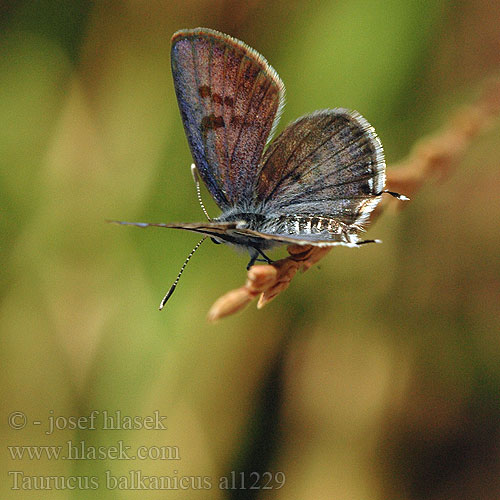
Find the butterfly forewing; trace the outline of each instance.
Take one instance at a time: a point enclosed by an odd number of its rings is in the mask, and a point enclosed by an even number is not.
[[[334,218],[346,224],[362,223],[377,203],[385,182],[385,163],[381,144],[372,127],[358,113],[340,109],[319,111],[303,117],[292,123],[275,139],[266,152],[262,161],[260,173],[256,186],[256,199],[265,203],[266,209],[273,213],[300,214],[315,214]]]
[[[218,205],[223,209],[236,205],[243,199],[251,197],[257,170],[265,145],[278,119],[284,96],[284,86],[276,73],[259,54],[238,40],[213,30],[199,28],[180,31],[173,35],[171,60],[175,90],[190,149],[202,178]]]
[[[108,222],[121,225],[135,226],[140,228],[155,227],[184,230],[206,235],[217,240],[235,244],[245,244],[260,248],[271,246],[275,243],[282,244],[314,245],[319,246],[331,246],[345,243],[340,234],[325,236],[327,235],[307,234],[298,235],[279,233],[267,233],[244,228],[244,221],[230,222],[216,222],[210,221],[199,223],[155,223],[133,222],[110,220]]]

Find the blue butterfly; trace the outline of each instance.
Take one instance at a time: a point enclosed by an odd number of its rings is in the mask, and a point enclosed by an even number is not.
[[[407,197],[385,190],[385,163],[382,145],[373,128],[360,114],[340,108],[323,110],[301,117],[289,125],[271,142],[284,105],[285,87],[277,73],[260,54],[239,40],[210,29],[198,28],[178,31],[173,35],[171,61],[174,84],[183,124],[194,162],[192,169],[199,200],[209,221],[200,223],[136,223],[112,221],[121,224],[143,227],[154,226],[186,230],[203,234],[203,238],[190,253],[171,288],[160,304],[160,310],[172,294],[188,261],[204,240],[209,236],[215,243],[225,243],[246,248],[251,256],[247,269],[257,261],[272,262],[263,251],[278,245],[288,244],[326,246],[343,245],[353,247],[378,240],[359,240],[359,233],[384,192],[403,200]],[[212,219],[207,214],[200,197],[199,176],[222,211],[219,217]]]

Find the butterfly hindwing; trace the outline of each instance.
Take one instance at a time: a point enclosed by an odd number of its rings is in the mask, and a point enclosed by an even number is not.
[[[239,40],[215,31],[203,28],[176,32],[172,39],[171,63],[176,94],[189,145],[201,177],[217,203],[223,210],[236,204],[242,199],[252,195],[257,168],[267,141],[279,118],[280,111],[284,101],[284,86],[277,74],[262,56]]]
[[[298,119],[287,127],[271,144],[264,155],[256,187],[256,197],[271,213],[302,214],[315,214],[334,218],[346,224],[361,224],[377,204],[385,183],[385,164],[382,146],[374,130],[360,114],[342,109],[335,109],[316,112]]]

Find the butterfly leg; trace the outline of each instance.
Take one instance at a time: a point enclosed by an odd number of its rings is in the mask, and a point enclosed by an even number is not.
[[[257,259],[257,261],[263,262],[267,262],[268,264],[272,264],[273,262],[273,260],[268,257],[264,252],[258,249],[257,248],[257,252],[264,258],[262,259]]]
[[[252,248],[249,250],[251,258],[248,264],[246,269],[248,270],[253,266],[255,262],[265,262],[272,265],[273,261],[266,255],[265,256],[264,252],[256,248]],[[258,257],[260,254],[263,258],[264,259],[259,259]]]
[[[254,251],[255,252],[251,252],[251,257],[249,262],[246,267],[247,271],[248,270],[253,266],[257,259],[258,255],[258,253]]]

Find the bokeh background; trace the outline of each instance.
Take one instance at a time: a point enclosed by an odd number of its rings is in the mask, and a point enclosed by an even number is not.
[[[189,234],[106,225],[104,220],[203,221],[189,170],[191,160],[176,103],[169,68],[170,36],[177,29],[204,25],[236,36],[263,53],[285,81],[288,100],[280,127],[308,111],[337,106],[357,109],[374,125],[383,141],[389,167],[405,156],[417,140],[444,124],[455,108],[474,99],[484,79],[500,70],[500,3],[487,0],[289,1],[174,0],[72,1],[3,1],[0,6],[0,28],[1,366],[1,498],[6,499],[133,499],[137,498],[268,499],[499,499],[500,491],[499,186],[500,124],[496,124],[473,143],[455,172],[446,181],[429,183],[401,213],[385,213],[367,234],[385,242],[358,250],[336,248],[317,266],[294,280],[291,287],[263,310],[249,309],[211,326],[204,315],[217,296],[243,283],[247,258],[226,247],[205,244],[191,261],[173,298],[161,314],[156,307],[197,238]],[[14,459],[6,446],[64,445],[69,440],[89,446],[177,446],[180,460],[97,460]],[[94,410],[131,416],[166,415],[168,430],[104,430],[98,417],[96,430],[59,430],[46,435],[48,416],[87,416]],[[148,476],[207,476],[213,487],[203,490],[146,491],[106,487],[106,473],[127,478],[134,470]],[[96,476],[99,490],[34,490],[35,480],[19,478],[17,491],[11,470],[29,476]],[[218,479],[233,472],[270,489],[218,489]],[[22,411],[29,421],[24,429],[9,428],[8,414]],[[218,213],[204,192],[210,214]]]

